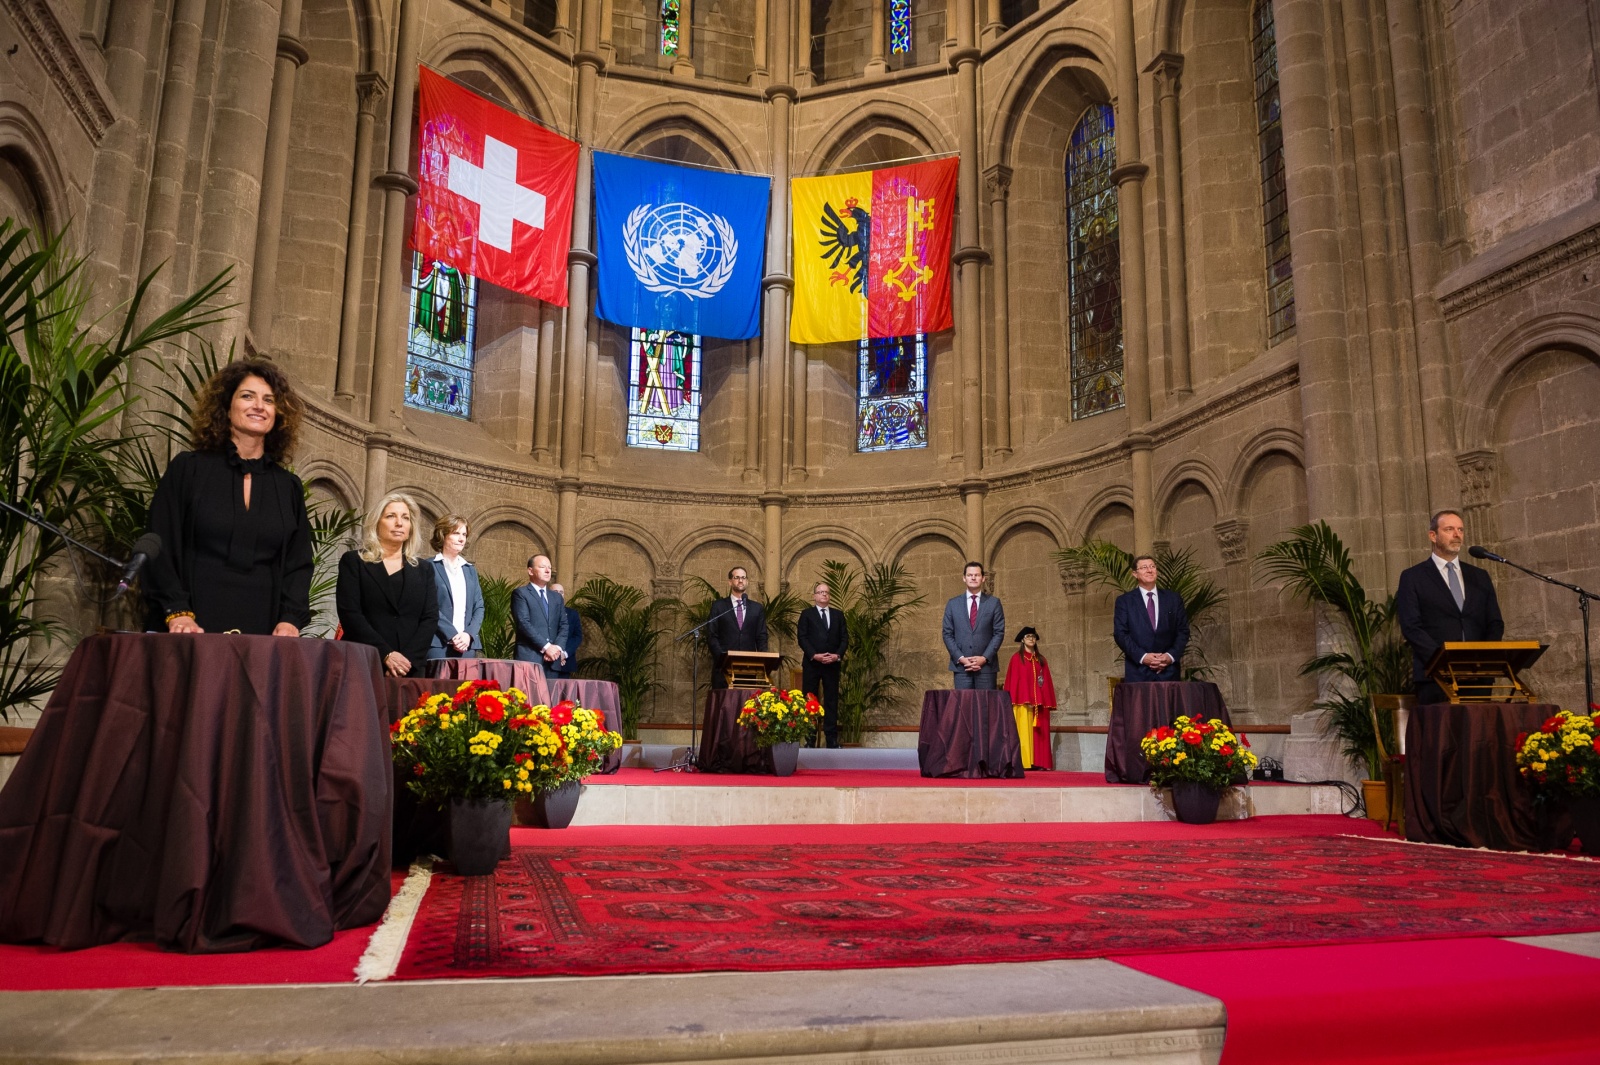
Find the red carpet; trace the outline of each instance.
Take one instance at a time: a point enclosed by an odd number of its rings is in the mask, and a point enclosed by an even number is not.
[[[1107,784],[1102,773],[1074,772],[1030,772],[1020,779],[926,778],[916,770],[874,769],[845,770],[801,768],[789,777],[751,774],[720,774],[677,772],[656,772],[650,769],[626,768],[608,776],[592,776],[586,779],[585,785],[646,785],[669,786],[760,787],[878,788],[891,787],[1072,788],[1095,787],[1144,787],[1140,785]]]
[[[942,825],[944,841],[910,842],[899,831],[849,843],[776,842],[582,846],[574,836],[543,846],[519,846],[492,878],[436,877],[423,903],[396,978],[820,969],[990,962],[1459,936],[1500,936],[1600,930],[1600,864],[1337,837],[1272,840],[1178,826],[1186,835],[1165,838],[1116,825],[1124,840],[1051,840],[1034,825],[1031,840],[956,843]]]
[[[1421,1065],[1593,1063],[1600,1060],[1600,1025],[1591,997],[1600,980],[1600,960],[1493,939],[1443,939],[1354,945],[1114,957],[1122,964],[1224,1000],[1229,1018],[1221,1065],[1278,1065],[1289,1060],[1304,1065],[1352,1061]]]

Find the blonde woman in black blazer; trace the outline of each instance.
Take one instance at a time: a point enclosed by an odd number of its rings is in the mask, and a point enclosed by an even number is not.
[[[394,677],[420,676],[437,626],[438,600],[432,564],[421,564],[423,544],[420,528],[421,512],[413,500],[401,493],[390,493],[380,500],[365,525],[363,549],[349,551],[341,556],[336,601],[345,639],[370,645],[378,649],[386,673]]]

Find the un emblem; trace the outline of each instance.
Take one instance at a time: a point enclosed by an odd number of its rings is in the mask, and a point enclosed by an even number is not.
[[[629,214],[622,231],[626,261],[640,283],[652,292],[678,292],[691,297],[709,298],[721,290],[732,275],[739,247],[732,225],[720,215],[709,214],[687,203],[675,202],[656,206],[641,204]]]

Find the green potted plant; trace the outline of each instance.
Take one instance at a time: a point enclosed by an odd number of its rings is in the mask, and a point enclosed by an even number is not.
[[[745,701],[738,716],[738,724],[751,732],[758,747],[772,749],[775,772],[778,776],[792,776],[797,766],[800,745],[810,740],[821,723],[823,708],[816,698],[799,690],[784,690],[774,687]]]
[[[1245,739],[1237,736],[1218,717],[1207,720],[1179,715],[1171,727],[1163,726],[1149,731],[1141,740],[1141,752],[1151,767],[1151,787],[1158,792],[1163,788],[1171,788],[1174,810],[1179,820],[1190,824],[1209,824],[1215,820],[1222,795],[1235,784],[1246,780],[1259,762]]]
[[[1532,783],[1541,803],[1566,803],[1584,854],[1600,856],[1600,738],[1597,734],[1595,717],[1562,710],[1544,721],[1538,731],[1519,735],[1516,742],[1516,761],[1521,775]]]
[[[585,650],[600,646],[600,652],[580,659],[575,668],[581,675],[609,680],[617,684],[624,739],[629,742],[636,742],[644,700],[663,686],[655,677],[657,649],[664,632],[663,619],[682,608],[678,600],[667,598],[650,599],[642,589],[617,582],[608,577],[598,576],[587,580],[568,601],[591,626],[597,639],[584,641]]]
[[[1322,611],[1340,633],[1342,646],[1312,657],[1301,667],[1300,674],[1334,678],[1336,682],[1315,706],[1324,712],[1323,732],[1341,741],[1343,754],[1367,770],[1363,786],[1369,817],[1384,821],[1390,806],[1385,770],[1391,752],[1398,751],[1396,721],[1401,698],[1413,692],[1410,649],[1399,634],[1395,595],[1373,600],[1355,573],[1353,559],[1340,538],[1324,520],[1292,529],[1290,537],[1266,548],[1256,559],[1263,580],[1277,584],[1301,601]]]

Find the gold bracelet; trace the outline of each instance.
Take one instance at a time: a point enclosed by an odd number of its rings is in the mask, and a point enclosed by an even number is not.
[[[164,621],[169,624],[175,619],[181,617],[187,617],[191,619],[195,617],[194,611],[177,611],[166,615]]]

